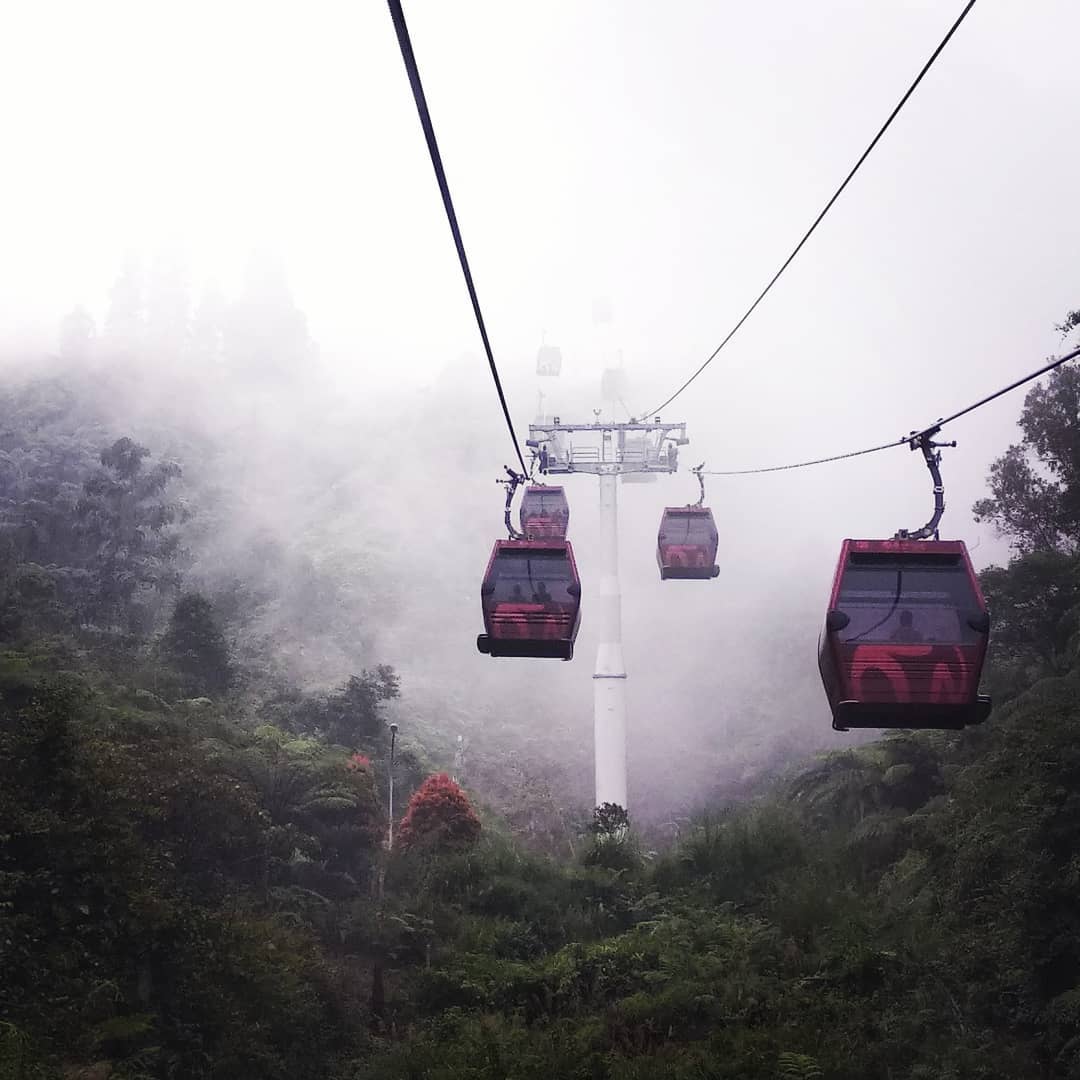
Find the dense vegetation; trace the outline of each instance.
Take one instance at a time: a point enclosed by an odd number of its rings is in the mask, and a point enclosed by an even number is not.
[[[66,376],[10,385],[0,396],[0,1078],[226,1078],[230,1080],[402,1078],[641,1080],[648,1078],[868,1078],[1080,1077],[1080,590],[1077,531],[1080,484],[1080,376],[1066,367],[1028,395],[1021,422],[1024,439],[993,464],[989,496],[974,508],[1014,541],[1015,559],[982,575],[995,618],[990,682],[1000,704],[987,726],[959,734],[899,734],[804,764],[756,799],[697,820],[668,852],[651,852],[610,806],[565,846],[566,831],[479,809],[448,775],[448,747],[411,745],[396,754],[400,828],[392,854],[385,847],[388,716],[402,690],[394,669],[378,662],[313,691],[264,632],[287,587],[272,582],[289,555],[262,549],[248,577],[194,573],[213,530],[214,490],[97,414]]]

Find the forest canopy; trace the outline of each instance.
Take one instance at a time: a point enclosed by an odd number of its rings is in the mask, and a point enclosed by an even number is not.
[[[483,761],[464,785],[452,776],[463,755],[434,727],[393,742],[389,722],[409,712],[409,687],[392,665],[371,654],[319,684],[292,645],[306,634],[291,615],[299,587],[327,641],[342,624],[334,577],[270,541],[225,564],[220,543],[221,493],[209,482],[215,447],[148,424],[128,433],[75,368],[0,386],[0,1039],[0,1076],[24,1078],[492,1078],[931,1078],[1080,1076],[1080,919],[1075,904],[1080,844],[1080,582],[1076,541],[1080,500],[1080,379],[1066,366],[1026,394],[1019,441],[994,462],[976,513],[1008,537],[1014,557],[980,574],[994,622],[987,680],[999,703],[986,725],[961,733],[901,733],[796,763],[773,782],[683,822],[674,843],[642,828],[619,807],[600,807],[590,821],[556,779],[511,762],[497,781]],[[398,838],[387,843],[392,753]],[[300,349],[301,322],[289,315],[290,349]],[[251,318],[240,310],[228,333],[243,336]],[[249,337],[241,359],[264,347]]]

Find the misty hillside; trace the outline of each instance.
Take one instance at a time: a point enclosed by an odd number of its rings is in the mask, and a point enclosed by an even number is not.
[[[589,776],[572,731],[491,717],[485,682],[460,684],[420,597],[388,575],[401,545],[325,513],[325,499],[359,522],[369,477],[341,471],[335,426],[273,458],[275,485],[244,486],[258,423],[236,416],[226,366],[215,383],[177,380],[193,415],[234,413],[226,438],[139,392],[139,365],[101,370],[69,356],[38,372],[7,375],[0,413],[0,758],[2,1009],[0,1064],[11,1077],[851,1077],[1069,1077],[1077,1068],[1080,931],[1075,916],[1077,653],[1080,613],[1075,540],[1075,371],[1062,367],[1026,397],[1022,441],[998,458],[976,512],[1004,531],[1016,554],[981,575],[995,617],[988,683],[1000,704],[987,725],[961,733],[907,733],[773,766],[776,778],[742,790],[716,779],[712,804],[664,829],[608,806],[587,817]],[[391,721],[395,722],[396,844],[389,858],[384,847]],[[721,774],[720,746],[686,766],[689,786],[708,768]],[[492,728],[469,727],[471,709]]]
[[[477,443],[498,437],[498,417],[489,409],[481,361],[467,356],[450,365],[423,395],[381,394],[378,410],[334,384],[283,281],[256,274],[238,300],[194,301],[179,282],[128,265],[119,275],[101,333],[80,317],[64,320],[59,357],[12,358],[4,413],[30,429],[20,436],[20,454],[54,433],[79,433],[84,468],[90,469],[108,439],[130,437],[176,468],[166,500],[180,508],[172,529],[186,586],[211,595],[239,652],[258,652],[304,686],[328,690],[358,668],[390,662],[407,685],[406,741],[419,732],[483,794],[509,810],[522,784],[552,803],[552,813],[579,819],[589,812],[592,761],[591,668],[598,626],[586,614],[578,647],[584,663],[545,666],[540,685],[526,664],[493,665],[476,652],[478,577],[501,525],[502,494],[495,469],[479,484]],[[655,578],[655,522],[664,498],[654,486],[626,487],[622,493],[626,619],[648,631],[627,636],[628,666],[641,674],[630,716],[629,764],[636,819],[662,827],[713,799],[735,798],[788,759],[831,743],[813,661],[799,631],[754,618],[773,597],[742,592],[733,552],[726,577],[717,583],[729,620],[711,619],[716,595],[668,592]],[[183,345],[162,368],[156,343],[176,328],[155,328],[153,309],[142,298],[172,289],[170,311],[182,313]],[[596,551],[587,541],[600,527],[595,497],[572,498],[581,574],[596,576]],[[797,659],[790,677],[780,684],[767,677],[774,648]],[[660,640],[670,659],[662,679],[650,678],[649,656]],[[808,624],[818,621],[817,605],[799,596]],[[296,325],[268,348],[266,329]],[[543,694],[542,719],[521,708]],[[724,544],[737,548],[741,541],[724,525]],[[675,726],[655,722],[660,715],[679,716]]]

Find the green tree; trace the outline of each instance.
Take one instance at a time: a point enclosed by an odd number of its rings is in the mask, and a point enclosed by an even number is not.
[[[328,696],[321,720],[324,734],[329,741],[339,745],[351,746],[376,744],[384,739],[385,722],[382,705],[400,696],[399,680],[392,666],[381,664],[373,670],[363,670],[359,676],[352,675],[340,690]]]
[[[15,606],[16,622],[53,630],[93,627],[129,632],[149,626],[166,594],[177,584],[178,542],[174,527],[184,513],[169,497],[169,489],[181,472],[174,463],[147,464],[148,450],[127,438],[110,441],[102,451],[106,430],[85,402],[90,383],[77,378],[42,380],[14,390],[0,390],[0,574],[0,602],[10,613],[12,576],[19,564],[34,564],[53,580],[55,604]],[[58,623],[50,614],[64,614]]]
[[[160,642],[162,652],[183,677],[185,690],[190,696],[205,695],[215,697],[227,692],[233,677],[233,670],[225,637],[217,623],[213,606],[207,598],[197,593],[188,593],[179,598],[171,616],[168,628]]]
[[[992,465],[989,477],[990,496],[977,502],[973,509],[976,519],[992,522],[1020,554],[1038,550],[1074,553],[1080,550],[1080,425],[1076,422],[1080,411],[1080,370],[1073,364],[1052,371],[1044,384],[1036,384],[1027,395],[1019,423],[1024,435],[1023,443],[1010,446]]]
[[[1020,419],[1023,442],[1012,445],[992,465],[989,480],[990,496],[974,504],[975,519],[991,521],[1017,552],[1007,567],[990,566],[979,576],[994,621],[989,650],[988,683],[998,701],[1013,697],[1041,677],[1067,672],[1076,658],[1080,623],[1080,370],[1075,363],[1056,368],[1043,383],[1037,384],[1027,393]],[[1071,311],[1057,329],[1065,336],[1080,327],[1080,311]]]
[[[179,465],[163,461],[147,469],[143,463],[151,451],[126,437],[119,439],[100,453],[101,467],[86,479],[76,508],[77,528],[82,548],[80,561],[89,576],[91,588],[91,618],[101,623],[129,629],[147,626],[149,596],[170,592],[179,583],[179,575],[173,564],[179,548],[179,540],[169,527],[180,518],[180,507],[162,499],[169,484],[181,473]]]
[[[996,699],[1007,700],[1045,675],[1063,674],[1071,668],[1077,656],[1077,635],[1080,630],[1080,558],[1073,554],[1052,550],[1034,550],[1010,561],[1008,567],[991,566],[981,573],[980,582],[994,620],[988,655],[990,686]]]
[[[261,856],[264,893],[274,884],[289,885],[299,873],[309,884],[312,880],[311,866],[332,876],[322,882],[338,888],[364,875],[382,834],[382,818],[370,769],[349,769],[350,756],[313,739],[295,737],[271,725],[264,725],[238,743],[216,740],[210,749],[221,770],[242,778],[253,786],[272,826]]]
[[[622,836],[629,827],[629,815],[625,808],[615,803],[605,802],[594,809],[593,818],[590,829],[595,836],[606,839]]]
[[[593,819],[589,826],[590,840],[580,855],[585,865],[603,867],[616,871],[632,870],[641,866],[642,855],[638,841],[630,829],[630,818],[625,808],[616,803],[606,802],[594,808]]]
[[[400,682],[392,665],[381,664],[372,670],[365,669],[358,675],[353,675],[339,688],[326,695],[308,695],[292,692],[270,703],[267,711],[277,721],[294,732],[313,736],[340,746],[363,749],[376,754],[386,741],[386,723],[383,705],[400,696]]]

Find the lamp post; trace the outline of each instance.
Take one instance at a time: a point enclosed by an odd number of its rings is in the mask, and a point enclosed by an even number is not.
[[[391,735],[391,748],[390,748],[388,785],[389,789],[388,806],[388,850],[392,850],[394,829],[394,770],[396,739],[398,728],[397,723],[390,723],[389,728]]]

